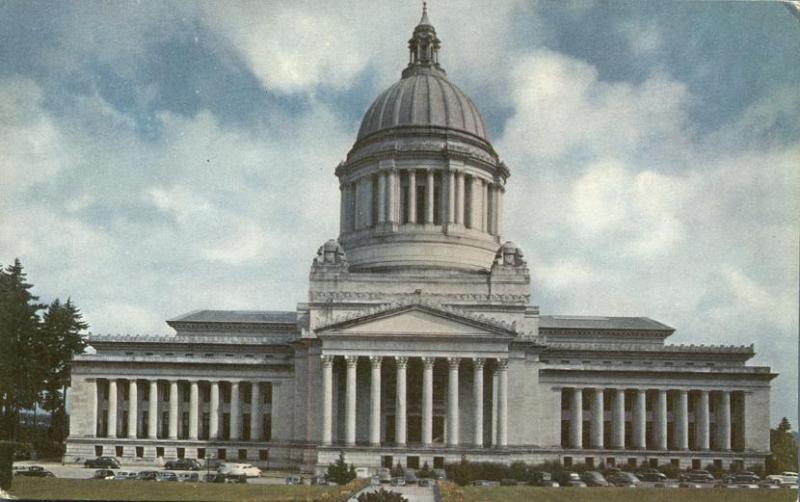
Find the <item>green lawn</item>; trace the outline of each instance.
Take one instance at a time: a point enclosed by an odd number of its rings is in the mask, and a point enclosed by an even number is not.
[[[119,500],[142,501],[150,500],[175,501],[319,501],[333,502],[346,500],[356,487],[298,486],[250,484],[221,484],[96,480],[26,478],[14,478],[10,493],[18,497],[26,499],[97,500]]]
[[[464,487],[443,489],[444,502],[623,502],[745,502],[794,502],[798,493],[794,490],[765,490],[685,489],[663,489],[649,488],[637,489],[615,488],[590,488],[586,489],[564,488],[508,487]]]

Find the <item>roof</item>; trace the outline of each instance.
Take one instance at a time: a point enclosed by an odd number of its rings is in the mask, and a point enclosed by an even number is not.
[[[540,316],[540,321],[539,325],[540,329],[562,329],[595,330],[620,330],[643,331],[666,331],[673,332],[674,328],[671,327],[646,317],[612,317],[590,316],[556,316]]]
[[[167,321],[167,323],[237,323],[260,324],[295,324],[297,320],[297,313],[294,311],[259,311],[237,310],[233,311],[221,310],[199,310],[176,317]]]

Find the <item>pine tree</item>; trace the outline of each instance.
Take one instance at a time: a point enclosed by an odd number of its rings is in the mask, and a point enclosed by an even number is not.
[[[353,464],[350,464],[349,468],[345,461],[343,453],[341,451],[339,457],[335,463],[330,465],[326,473],[326,480],[335,482],[340,485],[346,484],[355,479],[356,473]]]
[[[791,431],[791,426],[787,418],[784,416],[777,428],[770,430],[770,438],[771,454],[766,461],[766,466],[768,473],[779,473],[785,471],[791,471],[796,472],[798,464],[797,447],[794,436]]]
[[[0,345],[3,349],[0,353],[0,397],[2,408],[2,424],[0,424],[0,438],[17,440],[20,410],[32,407],[37,402],[44,378],[45,369],[38,352],[39,317],[38,313],[44,306],[37,303],[38,298],[29,292],[33,285],[26,283],[26,275],[20,262],[17,258],[13,265],[7,266],[0,274]]]

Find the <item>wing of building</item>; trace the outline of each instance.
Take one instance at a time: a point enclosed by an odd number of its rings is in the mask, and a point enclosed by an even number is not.
[[[72,367],[71,416],[66,456],[69,460],[111,454],[131,462],[177,457],[239,459],[264,466],[313,468],[328,465],[343,451],[348,462],[364,467],[438,465],[463,459],[504,462],[557,460],[566,463],[704,466],[713,462],[729,467],[762,465],[769,449],[770,368],[746,365],[755,352],[752,346],[667,345],[673,329],[652,319],[542,315],[530,302],[530,274],[521,249],[503,238],[503,196],[510,173],[491,145],[481,114],[475,104],[449,79],[439,63],[440,40],[425,13],[409,42],[409,63],[400,80],[380,95],[366,112],[353,148],[335,171],[341,187],[340,234],[320,247],[310,269],[308,301],[292,312],[258,311],[196,311],[167,321],[177,335],[164,337],[92,336],[90,342],[96,352],[75,357]]]

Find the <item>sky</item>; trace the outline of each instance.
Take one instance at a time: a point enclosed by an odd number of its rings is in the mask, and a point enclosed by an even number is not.
[[[292,310],[307,298],[308,269],[319,245],[338,234],[338,184],[333,171],[353,144],[363,114],[377,94],[397,80],[407,60],[407,41],[420,16],[420,1],[388,1],[199,3],[150,1],[78,2],[2,1],[0,9],[0,265],[20,258],[41,300],[72,297],[95,333],[170,334],[165,320],[196,309]],[[648,316],[676,328],[670,343],[755,345],[754,365],[768,365],[781,375],[772,383],[772,423],[785,416],[797,424],[798,264],[800,233],[800,20],[777,2],[607,1],[432,1],[428,13],[443,44],[439,59],[451,79],[475,101],[486,120],[494,146],[511,171],[506,199],[506,236],[524,249],[532,275],[532,301],[545,314]]]

